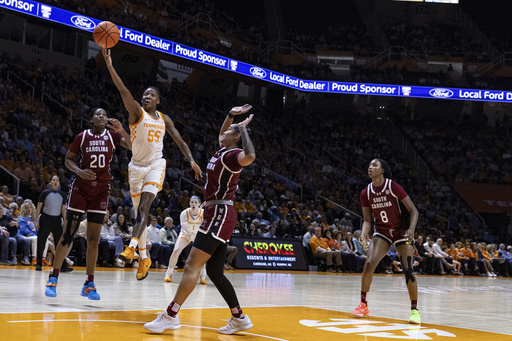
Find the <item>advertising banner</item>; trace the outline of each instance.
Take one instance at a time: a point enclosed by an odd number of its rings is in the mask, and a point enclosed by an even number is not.
[[[500,185],[477,183],[455,183],[451,185],[465,201],[477,212],[492,213],[501,213],[505,210],[510,212],[512,209],[512,186],[508,185]]]
[[[246,237],[248,238],[238,237],[231,237],[232,245],[237,247],[238,251],[236,255],[236,262],[237,268],[246,269],[286,270],[308,270],[307,264],[301,241],[296,239],[260,238]]]
[[[375,84],[313,80],[306,80],[267,69],[174,42],[127,28],[118,25],[121,41],[158,51],[164,53],[240,74],[253,78],[305,92],[313,92],[404,97],[477,101],[512,103],[512,91],[470,89],[456,88],[382,84]],[[0,8],[4,8],[43,19],[55,22],[78,29],[92,32],[100,20],[52,6],[29,0],[0,0]]]

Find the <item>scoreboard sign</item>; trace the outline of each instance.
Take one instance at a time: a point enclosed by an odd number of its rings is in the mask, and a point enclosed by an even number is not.
[[[248,238],[236,237],[232,237],[232,244],[238,248],[238,252],[236,255],[236,260],[237,268],[246,269],[259,269],[282,270],[307,270],[308,268],[302,244],[300,240],[294,239],[260,238],[246,237]]]

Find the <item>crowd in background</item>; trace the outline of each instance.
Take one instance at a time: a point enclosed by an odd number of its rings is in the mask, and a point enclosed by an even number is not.
[[[268,234],[281,238],[303,238],[307,233],[311,235],[316,227],[322,227],[322,236],[327,230],[334,241],[340,233],[339,249],[350,244],[360,224],[359,193],[369,181],[365,170],[369,161],[380,156],[392,165],[394,178],[405,187],[421,212],[416,234],[434,239],[443,238],[446,243],[470,242],[511,243],[506,220],[502,226],[486,226],[449,186],[451,181],[468,181],[494,183],[510,183],[510,123],[507,117],[499,117],[498,129],[464,122],[459,118],[434,121],[399,120],[399,127],[431,168],[433,175],[428,183],[420,181],[416,170],[389,143],[386,123],[370,112],[357,112],[352,108],[340,109],[336,115],[323,115],[320,121],[316,110],[303,101],[297,101],[292,109],[266,108],[257,113],[252,134],[258,154],[257,161],[245,170],[241,177],[235,205],[239,213],[239,223],[235,236],[261,236]],[[63,190],[67,191],[73,175],[64,167],[64,157],[74,136],[87,127],[90,108],[104,107],[109,116],[118,117],[127,129],[127,115],[123,114],[121,101],[115,88],[97,69],[94,62],[88,62],[89,71],[83,75],[63,67],[23,61],[18,55],[3,53],[0,58],[0,164],[21,180],[18,207],[5,203],[15,188],[11,178],[2,172],[0,184],[6,184],[6,192],[0,195],[8,214],[14,217],[25,199],[35,202],[54,174],[58,176]],[[160,109],[172,117],[199,164],[204,166],[215,148],[216,130],[233,98],[195,98],[184,83],[174,82],[158,84],[164,100]],[[215,52],[235,53],[233,57],[243,59],[233,47],[229,50],[215,39],[179,29],[179,25],[152,25],[150,20],[136,11],[110,9],[106,12],[94,2],[47,2],[99,18],[105,18],[125,26]],[[192,184],[190,171],[176,145],[166,138],[164,150],[168,164],[165,184],[154,203],[151,211],[160,227],[169,218],[177,220],[192,194],[201,195],[203,181]],[[200,3],[190,0],[171,6],[166,2],[136,1],[134,5],[145,7],[162,17],[181,21],[201,12],[207,12],[224,31],[236,36],[269,39],[264,23],[253,20],[243,26],[216,9],[212,2]],[[475,50],[478,46],[464,30],[455,30],[444,40],[436,27],[413,28],[401,24],[386,27],[390,41],[399,44],[414,44],[407,47],[415,51]],[[341,26],[327,21],[328,30],[322,37],[304,31],[299,27],[288,27],[289,39],[310,49],[316,41],[326,45],[337,43],[345,46],[364,41],[371,45],[363,28],[358,26]],[[109,209],[112,215],[121,207],[128,225],[133,224],[127,176],[130,152],[119,147],[111,164],[113,177]],[[418,74],[394,67],[383,69],[368,69],[353,67],[351,73],[354,81],[383,82],[397,80],[413,83]],[[331,72],[326,65],[311,63],[297,66],[275,66],[282,71],[308,78],[330,78]],[[155,84],[154,80],[127,75],[126,84],[134,94],[142,94],[144,85]],[[421,75],[425,84],[448,84],[450,79],[448,71]],[[35,96],[6,75],[9,70],[34,86]],[[43,91],[69,109],[58,108],[37,100]],[[356,266],[343,267],[341,271],[360,271],[361,259],[357,258]],[[339,41],[340,32],[345,32],[348,43]],[[399,116],[407,109],[397,107],[393,113]],[[238,47],[247,56],[252,55],[251,49]],[[381,270],[389,271],[392,258]]]

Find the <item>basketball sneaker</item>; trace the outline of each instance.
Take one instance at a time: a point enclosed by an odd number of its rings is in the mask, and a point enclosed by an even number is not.
[[[361,302],[358,307],[354,310],[353,310],[351,314],[352,316],[363,317],[369,314],[369,310],[366,303]]]
[[[172,275],[170,276],[165,276],[164,278],[164,282],[172,282]]]
[[[89,282],[89,284],[84,284],[80,295],[86,297],[91,300],[100,300],[100,297],[96,290],[94,282]]]
[[[233,316],[231,318],[226,326],[222,327],[219,329],[219,333],[224,334],[233,334],[237,332],[246,330],[252,327],[253,326],[252,322],[249,317],[246,315],[242,318],[237,318]]]
[[[157,318],[151,322],[144,324],[143,327],[152,332],[160,333],[168,329],[175,330],[181,328],[180,321],[177,314],[174,318],[168,315],[165,309],[161,314],[159,314]]]
[[[126,246],[124,251],[119,255],[119,258],[129,264],[131,264],[132,261],[135,257],[135,248],[133,247]]]
[[[207,280],[206,276],[204,277],[200,277],[200,281],[199,284],[203,285],[207,285]]]
[[[414,324],[421,324],[421,320],[420,313],[418,310],[414,309],[412,309],[410,315],[409,323]]]
[[[50,297],[55,297],[57,296],[56,292],[56,288],[58,283],[58,278],[54,277],[50,277],[47,282],[45,292],[45,296]]]
[[[151,260],[148,256],[147,258],[140,260],[139,266],[138,268],[137,275],[136,273],[137,280],[141,280],[145,279],[148,275],[148,271],[151,265]]]

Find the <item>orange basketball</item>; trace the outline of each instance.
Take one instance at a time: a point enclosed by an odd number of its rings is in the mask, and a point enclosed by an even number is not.
[[[113,23],[109,21],[103,21],[96,26],[93,32],[93,38],[96,43],[100,46],[104,48],[112,48],[118,43],[119,39],[119,30],[117,26]]]

